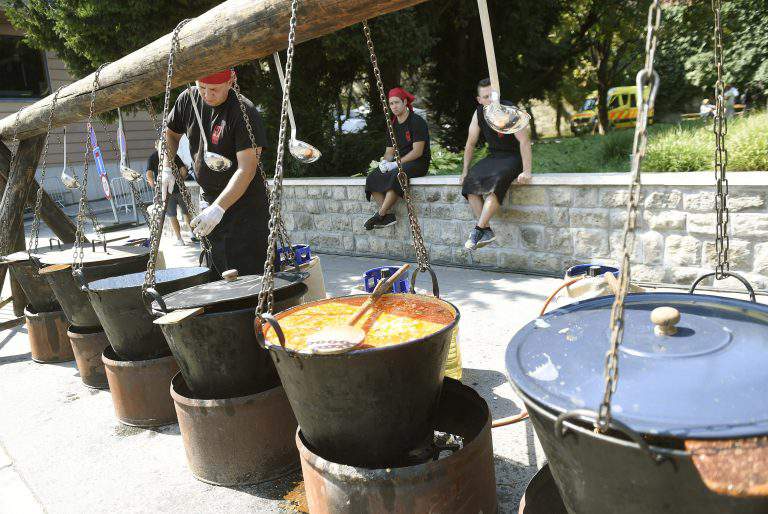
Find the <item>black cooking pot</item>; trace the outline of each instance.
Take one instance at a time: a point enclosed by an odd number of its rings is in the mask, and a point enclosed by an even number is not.
[[[460,317],[458,310],[453,304],[432,296],[407,294],[423,302],[439,302],[456,314],[449,325],[430,336],[395,345],[350,351],[340,354],[322,355],[297,352],[277,344],[267,344],[260,332],[259,340],[270,352],[306,441],[328,459],[349,465],[380,468],[403,466],[409,462],[409,452],[417,449],[432,437],[434,417],[444,378],[444,368],[451,337]],[[325,301],[321,300],[286,311],[281,316],[288,316],[294,310]]]
[[[221,399],[250,395],[275,387],[279,382],[274,366],[267,352],[258,345],[254,331],[255,310],[261,285],[261,276],[252,275],[209,283],[177,291],[162,297],[154,291],[153,315],[157,317],[182,309],[202,309],[202,312],[174,323],[161,323],[160,327],[177,362],[186,383],[193,395],[200,399]],[[308,274],[282,272],[275,275],[274,309],[275,313],[299,304],[308,287],[302,282]]]
[[[87,283],[87,292],[92,306],[116,354],[124,360],[134,361],[158,358],[171,354],[170,350],[159,326],[153,324],[154,318],[148,310],[141,293],[146,272],[139,272],[126,275],[120,275],[94,281]],[[210,269],[203,267],[190,267],[157,270],[155,274],[156,282],[155,289],[161,294],[169,294],[178,290],[205,283],[210,279]]]
[[[628,294],[625,304],[624,342],[619,348],[618,385],[611,402],[612,422],[605,434],[593,430],[605,389],[604,362],[610,339],[609,319],[614,298],[606,297],[578,302],[549,313],[523,327],[514,337],[507,348],[506,365],[510,380],[525,403],[569,514],[604,513],[747,514],[768,512],[768,498],[729,496],[707,486],[695,463],[702,454],[688,449],[691,441],[706,439],[737,445],[746,438],[768,435],[768,306],[730,298],[678,293]],[[659,307],[673,307],[680,315],[675,331],[655,329],[649,314]],[[664,322],[674,326],[674,315]]]
[[[83,268],[73,275],[72,264],[72,250],[48,253],[39,257],[41,268],[40,273],[49,283],[70,324],[79,327],[99,327],[100,322],[91,305],[88,295],[84,289],[88,282],[114,276],[138,272],[146,269],[149,253],[149,248],[120,246],[110,247],[85,247],[83,258]]]

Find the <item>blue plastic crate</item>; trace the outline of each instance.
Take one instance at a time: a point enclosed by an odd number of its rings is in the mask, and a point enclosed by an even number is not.
[[[295,258],[295,264],[300,265],[305,264],[311,260],[311,250],[309,245],[296,244],[292,246]],[[277,249],[277,255],[278,261],[281,265],[285,264],[287,257],[288,250],[287,247],[282,247]]]
[[[398,266],[386,266],[371,269],[365,272],[364,277],[364,285],[366,292],[371,293],[381,279],[382,270],[387,270],[390,276],[394,274],[400,267]],[[393,284],[392,292],[397,293],[408,293],[410,290],[409,278],[401,278]]]
[[[620,272],[619,268],[604,265],[590,264],[580,264],[568,268],[566,272],[566,277],[574,278],[580,276],[587,275],[591,266],[597,266],[599,269],[597,273],[599,276],[608,273],[612,273],[618,278]]]

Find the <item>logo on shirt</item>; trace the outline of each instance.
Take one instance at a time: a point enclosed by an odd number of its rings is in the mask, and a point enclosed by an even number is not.
[[[411,134],[409,130],[408,129],[405,133],[406,140],[410,142],[411,140]]]
[[[226,125],[226,120],[222,120],[220,124],[214,126],[211,137],[212,142],[214,145],[218,144],[221,136]]]

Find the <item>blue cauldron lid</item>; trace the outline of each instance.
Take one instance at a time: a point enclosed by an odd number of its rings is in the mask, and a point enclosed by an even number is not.
[[[644,293],[628,295],[626,299],[624,340],[619,352],[618,385],[611,404],[613,417],[641,433],[680,438],[732,438],[768,434],[768,306],[725,297],[678,293]],[[560,413],[576,409],[598,410],[604,391],[604,362],[610,343],[609,319],[614,298],[610,296],[578,302],[553,311],[527,324],[511,340],[506,351],[506,366],[509,379],[520,392],[550,410]],[[649,315],[655,308],[668,306],[679,310],[680,318],[675,336],[656,335]]]

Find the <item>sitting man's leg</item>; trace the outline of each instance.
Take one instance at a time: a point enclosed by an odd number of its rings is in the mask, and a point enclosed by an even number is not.
[[[470,234],[469,238],[465,244],[465,248],[471,250],[484,247],[492,242],[496,239],[494,232],[490,227],[490,221],[500,207],[500,203],[495,193],[489,193],[483,201],[481,196],[472,194],[468,195],[468,200],[474,213],[478,218],[477,224]]]

